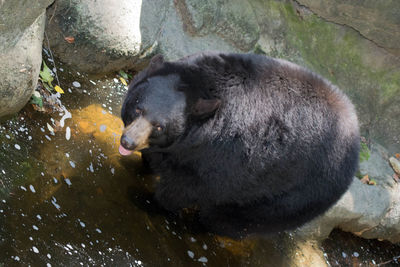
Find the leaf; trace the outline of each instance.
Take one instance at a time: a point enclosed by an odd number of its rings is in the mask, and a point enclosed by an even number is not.
[[[44,70],[40,71],[40,76],[42,80],[43,81],[47,83],[51,87],[53,87],[51,83],[54,79],[53,75],[52,77],[52,72],[48,67],[44,61],[43,62],[43,69]]]
[[[362,143],[361,142],[361,146],[359,154],[359,160],[360,162],[367,161],[369,160],[370,156],[370,151],[367,145],[368,144]]]
[[[371,179],[368,183],[370,185],[376,185],[377,184],[375,180]]]
[[[397,159],[400,159],[400,153],[396,153],[395,156]]]
[[[37,97],[34,93],[31,98],[31,99],[30,103],[36,105],[38,105],[41,109],[43,106],[43,101],[41,96],[39,97]]]
[[[119,73],[119,75],[125,79],[126,80],[130,79],[129,78],[127,73],[122,70],[120,70]]]
[[[73,36],[69,36],[64,38],[67,42],[71,44],[72,42],[73,44],[75,40]]]
[[[369,175],[368,174],[364,176],[360,181],[365,184],[369,184],[370,180],[369,179]]]
[[[121,77],[119,78],[122,83],[126,86],[128,85],[126,81],[123,77]]]
[[[43,85],[47,90],[48,91],[51,93],[53,89],[53,88],[48,85],[47,83],[43,83]]]
[[[54,88],[56,92],[61,93],[59,94],[64,94],[64,92],[62,88],[60,86],[56,85]]]

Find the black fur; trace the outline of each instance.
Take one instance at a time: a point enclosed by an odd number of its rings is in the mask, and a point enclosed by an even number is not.
[[[155,62],[137,76],[130,86],[122,110],[122,117],[126,126],[134,119],[136,107],[145,110],[144,115],[155,125],[162,125],[162,133],[154,131],[150,139],[150,147],[142,153],[161,178],[155,194],[157,200],[167,210],[177,212],[184,208],[194,208],[198,210],[201,221],[210,231],[237,237],[241,237],[251,233],[272,233],[297,227],[321,214],[336,202],[347,189],[357,168],[359,148],[358,124],[353,106],[341,91],[319,76],[292,63],[258,55],[242,54],[202,53],[183,58],[175,62],[163,62],[159,56]]]

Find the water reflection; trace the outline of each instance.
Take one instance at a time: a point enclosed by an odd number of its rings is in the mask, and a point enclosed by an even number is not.
[[[248,239],[240,242],[189,229],[186,222],[171,217],[161,211],[149,196],[157,177],[148,174],[142,169],[139,152],[128,158],[120,158],[117,147],[123,124],[118,117],[122,98],[127,88],[114,77],[104,77],[97,79],[78,73],[62,72],[60,67],[59,76],[65,93],[61,99],[69,112],[46,114],[35,112],[28,106],[13,119],[0,125],[0,262],[6,265],[59,266],[99,265],[114,266],[287,266],[292,263],[292,249],[290,237],[283,235],[270,239]],[[331,248],[332,258],[340,253]]]

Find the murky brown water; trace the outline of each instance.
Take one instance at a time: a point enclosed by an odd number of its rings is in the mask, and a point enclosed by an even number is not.
[[[158,210],[148,197],[148,192],[152,191],[156,177],[146,174],[142,168],[139,154],[123,159],[118,155],[118,145],[122,124],[119,118],[121,100],[127,88],[115,77],[92,79],[84,75],[59,71],[61,85],[66,93],[60,98],[73,118],[66,119],[64,128],[55,127],[62,114],[45,114],[33,111],[29,105],[13,119],[0,125],[0,262],[7,266],[80,266],[203,266],[289,266],[296,251],[289,236],[283,235],[268,239],[261,238],[237,242],[206,233],[197,232],[180,220],[169,217]],[[344,262],[342,253],[346,247],[338,236],[324,243],[327,260],[332,264]],[[384,262],[400,254],[400,248],[388,244],[382,249],[391,253],[384,253],[375,259],[375,263]],[[373,264],[371,253],[357,262],[366,265]],[[71,84],[76,80],[80,83],[79,89]],[[50,131],[48,124],[53,128],[54,132]]]

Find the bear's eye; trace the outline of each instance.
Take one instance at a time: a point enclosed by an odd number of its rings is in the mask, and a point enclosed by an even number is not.
[[[157,132],[162,132],[163,128],[161,125],[158,124],[154,126]]]
[[[143,111],[142,109],[138,108],[135,109],[135,114],[138,115],[142,115]]]

